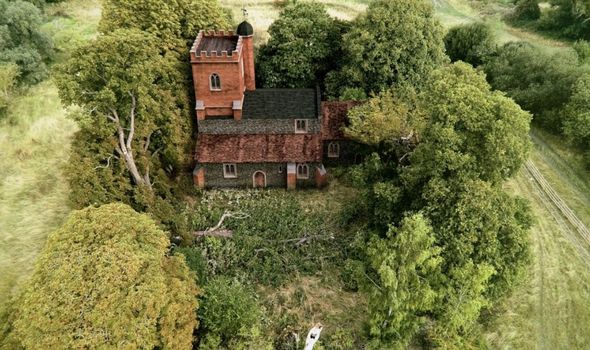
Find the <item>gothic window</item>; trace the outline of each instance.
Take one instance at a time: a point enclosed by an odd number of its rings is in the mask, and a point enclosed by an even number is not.
[[[307,120],[301,119],[296,119],[295,122],[295,133],[307,133]]]
[[[217,73],[213,73],[210,77],[210,89],[214,91],[218,91],[221,90],[221,83],[219,75]]]
[[[224,178],[237,178],[237,175],[236,164],[223,164],[223,172]]]
[[[339,144],[335,142],[331,142],[328,146],[328,157],[331,158],[339,158],[340,154],[340,146]]]
[[[298,164],[297,169],[297,178],[300,179],[308,179],[309,177],[309,168],[307,164]]]

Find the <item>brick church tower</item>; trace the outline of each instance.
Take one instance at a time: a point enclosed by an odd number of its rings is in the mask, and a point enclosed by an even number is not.
[[[244,91],[255,91],[253,28],[249,23],[243,22],[238,28],[237,34],[231,31],[227,32],[201,31],[197,37],[190,52],[194,87],[197,99],[196,106],[197,120],[204,120],[208,117],[231,116],[236,120],[241,120],[244,100]]]
[[[319,89],[256,89],[254,57],[253,27],[245,21],[238,26],[237,31],[200,31],[190,51],[190,56],[196,101],[196,115],[198,130],[195,156],[196,164],[193,174],[195,184],[199,187],[285,187],[291,189],[325,185],[327,176],[323,163],[324,152],[328,161],[339,161],[344,138],[339,130],[345,121],[348,105],[340,103],[321,102]]]

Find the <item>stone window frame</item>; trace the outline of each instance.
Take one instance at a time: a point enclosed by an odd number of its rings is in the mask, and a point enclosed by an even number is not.
[[[331,158],[339,158],[340,156],[340,144],[336,142],[330,142],[328,145],[328,157]]]
[[[295,125],[295,133],[302,134],[307,133],[308,131],[308,121],[305,119],[295,119],[294,123]],[[301,122],[301,126],[300,124]]]
[[[221,81],[220,77],[218,73],[212,73],[210,76],[210,90],[213,91],[221,91]]]
[[[233,178],[237,178],[238,176],[237,171],[237,167],[236,163],[224,163],[223,166],[223,174],[224,178],[228,179]]]
[[[299,179],[304,180],[309,179],[309,165],[304,163],[299,163],[301,164],[297,164],[297,169],[296,173],[297,175],[297,179]],[[300,170],[305,169],[305,171],[302,171]]]

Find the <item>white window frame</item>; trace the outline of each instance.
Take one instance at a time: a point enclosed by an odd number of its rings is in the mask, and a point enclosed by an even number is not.
[[[309,167],[307,164],[303,163],[299,164],[297,164],[297,168],[296,171],[297,175],[297,179],[303,179],[301,180],[309,179]],[[300,169],[306,169],[305,175],[300,173]]]
[[[223,166],[223,174],[224,178],[236,178],[238,177],[237,172],[237,165],[234,163],[224,163]],[[233,172],[232,174],[231,169],[233,167]]]
[[[304,119],[295,119],[295,133],[302,134],[307,133],[308,131],[308,120]],[[298,127],[298,123],[303,123],[304,128],[300,128]]]
[[[330,142],[328,145],[328,157],[331,158],[339,158],[340,156],[340,144],[335,142]]]
[[[210,84],[210,90],[213,91],[221,91],[221,81],[220,77],[218,73],[212,73],[210,76],[209,80]]]

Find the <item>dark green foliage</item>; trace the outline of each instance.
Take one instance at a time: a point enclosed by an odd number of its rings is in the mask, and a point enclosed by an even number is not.
[[[50,235],[47,243],[37,261],[34,272],[15,305],[12,337],[26,349],[38,349],[40,344],[49,348],[119,348],[123,345],[130,348],[189,348],[193,340],[193,332],[197,324],[195,317],[197,289],[193,276],[189,271],[182,257],[169,256],[167,234],[158,228],[155,222],[146,215],[136,213],[132,208],[122,204],[111,204],[96,208],[89,208],[74,212],[62,227]]]
[[[539,4],[539,0],[519,0],[516,7],[513,15],[514,19],[519,20],[523,20],[527,21],[536,20],[541,17],[541,10]]]
[[[257,58],[257,72],[259,84],[266,88],[295,88],[314,87],[323,80],[328,71],[335,68],[335,63],[340,59],[341,51],[341,37],[346,25],[329,16],[324,5],[319,3],[298,2],[284,8],[277,19],[269,28],[270,40],[260,48]]]
[[[203,289],[203,294],[200,306],[199,313],[201,324],[201,349],[218,349],[222,347],[229,349],[269,349],[271,344],[265,344],[260,336],[262,309],[253,290],[238,280],[225,277],[215,277]]]
[[[578,77],[590,71],[590,67],[581,65],[575,53],[566,53],[548,54],[535,47],[525,43],[508,43],[499,49],[498,54],[485,65],[484,69],[493,88],[503,91],[517,102],[524,109],[533,113],[535,121],[551,130],[557,131],[561,129],[560,113],[572,93],[572,89]]]
[[[104,34],[110,33],[118,29],[135,29],[147,32],[160,39],[160,48],[177,50],[183,54],[188,51],[188,48],[197,35],[199,30],[208,29],[229,29],[230,22],[226,12],[222,9],[217,0],[180,0],[176,1],[144,0],[105,0],[103,4],[102,18],[99,27],[99,31]]]
[[[548,4],[552,5],[541,11],[538,5],[539,0],[520,0],[512,17],[514,24],[526,26],[528,28],[544,32],[551,35],[574,40],[579,39],[590,40],[590,1],[586,0],[550,0]]]
[[[210,237],[196,240],[196,247],[200,248],[207,263],[207,272],[209,277],[221,274],[232,276],[246,274],[249,280],[264,284],[279,285],[286,281],[293,273],[313,274],[331,262],[340,258],[344,250],[337,244],[342,244],[335,235],[339,232],[337,224],[326,220],[327,214],[320,209],[302,207],[293,194],[281,192],[259,192],[253,191],[243,192],[225,191],[223,192],[207,192],[202,199],[201,205],[192,216],[194,220],[192,224],[194,230],[201,230],[214,226],[225,211],[238,212],[248,217],[241,219],[229,218],[223,223],[226,228],[233,230],[233,237],[229,239]]]
[[[395,83],[406,82],[413,85],[419,84],[430,71],[445,61],[442,26],[435,17],[432,5],[428,1],[418,0],[377,0],[370,3],[366,13],[360,15],[353,24],[352,28],[344,37],[343,47],[345,52],[345,62],[342,70],[331,74],[327,83],[330,97],[339,97],[346,87],[362,87],[367,93],[380,91],[391,87]]]
[[[74,145],[66,171],[72,192],[70,197],[76,207],[119,201],[132,205],[136,210],[150,212],[175,232],[182,231],[182,219],[177,219],[172,179],[184,162],[192,134],[190,122],[181,111],[188,102],[176,93],[185,85],[174,56],[162,56],[154,53],[159,51],[159,41],[145,32],[121,30],[101,37],[74,51],[66,63],[58,67],[56,80],[62,100],[68,105],[75,104],[81,106],[82,110],[71,115],[81,127],[74,139]]]
[[[586,154],[587,165],[590,167],[590,74],[586,74],[578,79],[574,87],[572,95],[569,101],[563,111],[563,132],[572,144],[576,146]]]
[[[0,65],[7,64],[16,64],[19,70],[18,81],[25,84],[30,84],[37,83],[46,77],[47,72],[47,68],[46,64],[51,60],[53,52],[52,45],[50,39],[39,30],[42,23],[42,13],[36,6],[29,2],[18,0],[12,1],[4,0],[0,0]]]
[[[409,151],[407,163],[398,164],[398,149],[404,144],[392,141],[382,144],[378,154],[371,156],[351,174],[356,182],[364,188],[364,205],[356,204],[360,215],[368,221],[368,227],[384,237],[397,237],[390,232],[391,225],[403,230],[403,218],[420,211],[431,224],[434,244],[440,248],[440,281],[431,285],[436,295],[436,302],[417,309],[407,309],[402,313],[393,312],[389,318],[373,312],[371,316],[381,321],[388,320],[387,326],[396,325],[398,315],[416,317],[426,313],[434,321],[428,328],[427,337],[436,347],[463,348],[470,342],[469,335],[482,310],[510,291],[511,287],[520,280],[528,259],[528,231],[531,221],[528,207],[519,199],[513,198],[502,191],[502,183],[517,172],[527,157],[530,142],[528,138],[530,115],[501,93],[492,91],[483,74],[464,63],[455,64],[436,70],[418,94],[412,114],[420,113],[425,121],[424,127],[416,129],[418,144]],[[386,341],[404,344],[415,330],[393,328]],[[371,275],[381,275],[384,267],[373,264]],[[392,130],[390,140],[399,139],[398,131]],[[409,103],[401,93],[401,103]],[[415,324],[413,320],[402,324]]]
[[[452,62],[460,60],[469,63],[475,67],[484,63],[487,58],[495,52],[496,48],[496,39],[493,34],[491,28],[487,25],[481,22],[477,22],[472,24],[468,24],[451,28],[444,38],[446,51]]]

